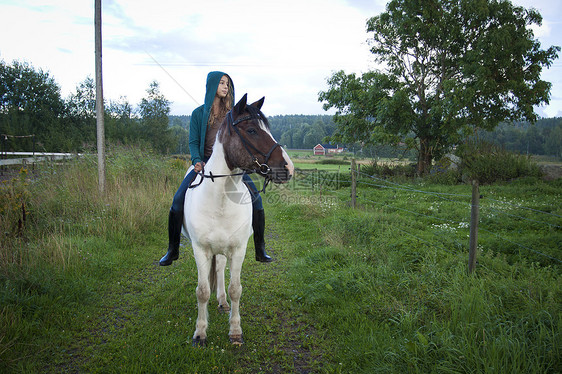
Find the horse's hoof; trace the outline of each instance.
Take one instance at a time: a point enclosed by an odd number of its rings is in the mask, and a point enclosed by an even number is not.
[[[205,338],[201,339],[200,336],[196,336],[198,337],[193,338],[192,345],[195,347],[205,347],[206,345],[206,340]]]
[[[234,345],[240,346],[244,344],[243,338],[242,335],[234,335],[230,336],[230,343]]]
[[[226,305],[219,305],[218,308],[220,313],[229,313],[230,311],[230,307],[227,303]]]

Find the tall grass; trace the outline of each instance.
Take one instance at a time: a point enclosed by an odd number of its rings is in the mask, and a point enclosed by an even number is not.
[[[284,215],[301,218],[288,234],[303,239],[300,247],[307,248],[295,262],[290,275],[295,288],[292,297],[302,304],[321,329],[334,336],[333,361],[341,366],[342,372],[389,373],[469,372],[482,373],[556,373],[562,369],[560,324],[562,320],[560,274],[556,269],[527,264],[523,261],[512,265],[488,252],[481,254],[477,276],[467,275],[465,254],[445,249],[421,229],[413,236],[405,235],[402,229],[412,225],[412,219],[400,214],[377,211],[353,211],[342,206],[330,208],[309,205],[284,207]],[[322,232],[313,245],[303,232]]]
[[[109,238],[116,235],[134,243],[140,233],[152,229],[162,216],[162,205],[168,203],[170,192],[177,185],[181,172],[169,162],[151,153],[144,153],[139,149],[128,149],[116,148],[108,150],[107,161],[107,192],[103,195],[98,193],[96,156],[88,153],[75,161],[64,164],[48,164],[42,167],[40,174],[36,178],[6,182],[7,188],[3,189],[2,198],[11,201],[9,205],[19,207],[21,203],[27,207],[26,222],[16,235],[11,234],[22,218],[17,208],[13,210],[2,219],[2,231],[7,233],[0,254],[3,260],[0,266],[0,275],[16,271],[24,274],[38,266],[48,265],[54,268],[65,269],[81,259],[81,238],[90,237]],[[9,190],[21,189],[17,194]]]
[[[8,367],[35,351],[33,336],[40,337],[42,329],[65,326],[65,316],[73,315],[72,309],[78,304],[87,304],[89,300],[101,297],[97,291],[106,286],[99,283],[100,278],[110,279],[119,273],[116,264],[123,264],[122,270],[134,263],[135,249],[151,240],[151,233],[160,234],[170,197],[181,179],[186,166],[175,164],[151,153],[138,149],[110,148],[107,154],[107,192],[103,195],[99,194],[97,184],[97,167],[95,155],[87,154],[72,162],[38,165],[40,172],[32,178],[23,170],[18,179],[4,182],[0,193],[3,209],[0,224],[2,235],[0,250],[0,356]],[[53,303],[61,303],[60,315],[51,315]],[[129,248],[128,252],[110,249]],[[20,209],[25,206],[25,216]],[[31,313],[33,323],[29,323]]]

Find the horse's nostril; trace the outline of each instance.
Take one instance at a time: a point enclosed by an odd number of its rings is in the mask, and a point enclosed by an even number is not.
[[[290,178],[292,176],[294,172],[294,168],[291,166],[293,165],[291,165],[286,162],[285,161],[285,165],[284,165],[286,173],[289,175]]]

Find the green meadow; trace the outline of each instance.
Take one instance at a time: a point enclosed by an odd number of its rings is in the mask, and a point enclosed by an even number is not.
[[[157,265],[167,246],[167,215],[171,200],[186,170],[185,161],[166,158],[134,148],[108,149],[106,195],[98,194],[96,156],[90,154],[64,164],[43,164],[35,171],[22,169],[17,178],[2,182],[0,193],[0,372],[11,373],[502,373],[562,373],[562,278],[562,231],[561,180],[546,182],[532,177],[482,187],[477,271],[468,275],[468,223],[470,219],[470,185],[442,183],[435,179],[393,180],[361,175],[358,186],[358,207],[350,208],[349,165],[328,164],[294,161],[305,170],[286,186],[271,186],[263,196],[266,212],[266,246],[276,262],[265,264],[254,262],[251,239],[242,272],[241,314],[245,343],[241,348],[228,343],[228,316],[219,312],[213,295],[209,310],[208,347],[202,348],[190,345],[197,313],[195,292],[197,273],[189,242],[184,239],[179,260],[167,268]]]

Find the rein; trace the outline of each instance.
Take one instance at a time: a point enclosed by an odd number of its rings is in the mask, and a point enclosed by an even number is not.
[[[244,175],[245,174],[249,174],[245,172],[229,174],[221,174],[215,175],[211,172],[210,171],[208,175],[204,174],[204,168],[201,172],[197,172],[195,173],[201,177],[201,181],[196,184],[191,183],[188,187],[189,188],[193,188],[197,187],[202,184],[205,178],[211,179],[212,182],[214,182],[214,179],[217,178],[227,177]]]
[[[211,179],[212,182],[214,182],[214,179],[217,178],[237,176],[254,173],[253,172],[255,171],[249,172],[251,173],[245,172],[246,171],[240,173],[226,174],[221,174],[215,175],[211,172],[210,171],[208,175],[204,174],[204,168],[201,172],[197,172],[195,173],[201,177],[201,179],[199,182],[195,184],[191,183],[188,187],[188,189],[195,188],[202,184],[205,178]],[[262,189],[256,192],[260,193],[264,193],[265,195],[267,185],[268,185],[271,180],[271,178],[266,178]]]

